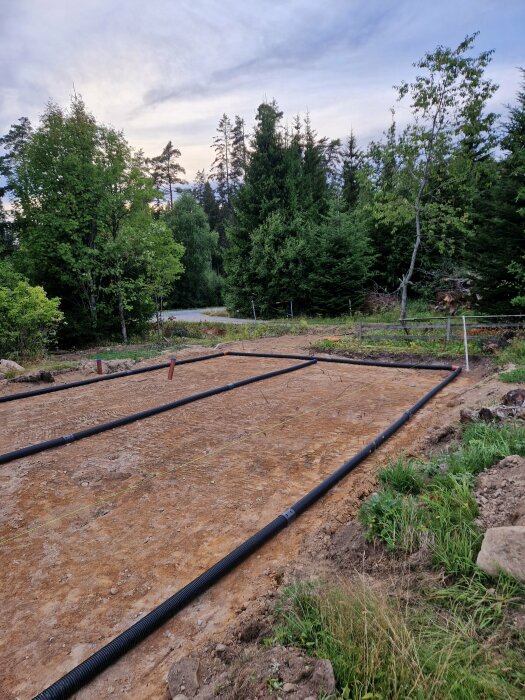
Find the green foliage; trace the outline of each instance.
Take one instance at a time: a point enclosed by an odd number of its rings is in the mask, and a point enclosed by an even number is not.
[[[432,591],[429,598],[447,610],[451,610],[454,615],[474,624],[476,628],[482,631],[488,630],[501,622],[510,608],[520,606],[525,598],[525,585],[502,573],[494,580],[487,576],[480,570],[476,570],[468,576],[460,576],[453,584]]]
[[[184,247],[184,254],[182,258],[184,273],[176,286],[172,287],[169,297],[169,303],[175,308],[182,308],[220,303],[220,283],[212,269],[212,258],[217,249],[218,235],[210,230],[205,212],[192,195],[186,193],[181,196],[163,218],[175,241]]]
[[[508,346],[498,353],[497,360],[500,365],[509,364],[525,365],[525,342],[523,338],[515,338]]]
[[[525,456],[525,431],[520,422],[500,425],[481,423],[473,423],[466,428],[463,434],[463,445],[461,449],[447,456],[447,461],[452,471],[456,473],[466,472],[472,474],[476,474],[488,468],[506,456],[516,454]]]
[[[366,530],[368,539],[377,538],[383,542],[388,551],[400,550],[406,552],[412,552],[418,548],[423,525],[422,512],[416,499],[410,495],[395,494],[388,490],[383,490],[372,496],[360,509],[359,517]]]
[[[422,475],[426,467],[400,461],[379,473],[379,479],[385,488],[370,498],[361,508],[359,516],[366,530],[368,538],[381,540],[389,551],[413,552],[425,541],[430,549],[434,566],[453,576],[472,574],[475,570],[475,559],[481,540],[481,534],[475,524],[477,505],[472,495],[473,476],[510,454],[525,455],[525,429],[517,423],[498,425],[475,423],[465,429],[461,448],[445,456],[448,471],[441,473],[430,465],[426,472],[433,477],[426,481]]]
[[[517,104],[512,107],[501,144],[507,155],[499,162],[487,165],[485,182],[479,182],[475,200],[475,209],[477,213],[478,229],[472,250],[470,262],[475,273],[473,277],[475,290],[481,296],[481,304],[486,308],[506,311],[510,302],[522,307],[525,301],[525,92],[525,82],[518,94]],[[525,73],[521,68],[522,79]]]
[[[412,120],[397,139],[394,132],[386,148],[392,153],[391,166],[391,189],[380,193],[379,202],[383,207],[383,216],[395,226],[405,226],[412,220],[413,228],[410,262],[401,279],[401,318],[405,318],[408,287],[411,283],[422,242],[430,242],[442,253],[453,246],[454,239],[460,239],[470,232],[471,224],[466,208],[470,195],[471,168],[476,157],[487,153],[492,144],[492,130],[495,114],[484,114],[485,105],[498,87],[483,76],[491,58],[491,52],[483,52],[475,57],[469,55],[477,34],[465,38],[455,49],[439,46],[432,52],[428,52],[415,66],[421,71],[411,83],[402,82],[398,88],[399,100],[409,97]]]
[[[473,483],[469,474],[448,474],[435,477],[428,490],[421,498],[423,518],[426,529],[429,533],[430,546],[434,564],[450,575],[468,575],[475,569],[475,559],[482,537],[474,523],[477,512],[477,504],[471,493]]]
[[[8,171],[8,183],[14,202],[20,245],[13,257],[16,266],[34,283],[43,285],[50,295],[59,297],[67,320],[64,337],[79,342],[120,331],[125,339],[128,325],[137,329],[150,316],[154,307],[146,266],[151,217],[150,203],[155,195],[153,184],[146,173],[144,160],[140,154],[133,154],[121,133],[98,124],[79,97],[74,97],[67,112],[50,103],[36,130],[14,126],[2,141],[7,151],[3,165]]]
[[[385,488],[370,498],[361,508],[359,517],[366,530],[368,538],[381,540],[389,551],[414,552],[424,541],[429,548],[436,567],[453,576],[467,575],[475,572],[475,559],[482,537],[475,524],[477,505],[472,495],[473,476],[510,454],[525,454],[525,430],[518,424],[493,425],[480,423],[468,426],[463,435],[463,447],[439,459],[446,459],[447,471],[443,473],[431,465],[427,468],[400,460],[380,473],[379,478]],[[422,475],[425,471],[432,477],[426,480]]]
[[[525,383],[525,367],[518,367],[516,368],[499,374],[498,377],[502,382],[509,383]]]
[[[57,328],[63,319],[63,315],[59,308],[59,299],[48,299],[42,287],[33,287],[24,281],[19,281],[11,288],[0,286],[0,356],[23,359],[28,358],[37,358],[43,356],[48,346],[53,342]]]
[[[315,588],[302,584],[286,589],[276,609],[276,625],[274,641],[282,644],[299,646],[315,657],[329,659],[332,664],[341,700],[474,700],[519,699],[523,677],[523,661],[517,653],[486,644],[471,626],[467,626],[459,615],[448,613],[446,617],[437,615],[434,607],[426,603],[417,610],[404,607],[367,585],[366,579],[354,579],[352,586]],[[508,594],[500,594],[507,601]]]
[[[383,486],[401,494],[409,494],[416,495],[420,493],[424,485],[424,479],[420,469],[417,464],[412,461],[406,461],[403,459],[398,459],[387,467],[378,472],[378,480]]]

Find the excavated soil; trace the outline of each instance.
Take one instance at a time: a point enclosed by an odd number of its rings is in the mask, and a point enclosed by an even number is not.
[[[172,594],[293,503],[391,423],[448,373],[444,372],[317,364],[308,368],[223,394],[109,432],[0,466],[0,597],[5,628],[0,643],[0,698],[28,698],[40,691]],[[435,398],[377,452],[294,524],[77,695],[84,700],[112,697],[167,698],[167,672],[173,662],[218,633],[275,584],[274,572],[299,553],[305,540],[329,521],[345,522],[356,513],[360,500],[374,490],[374,475],[380,465],[399,452],[417,454],[430,428],[436,432],[456,417],[463,396],[481,376],[464,374]],[[294,364],[291,360],[229,357],[177,367],[174,382],[168,382],[164,370],[0,405],[0,453],[68,433],[238,379]],[[278,352],[304,351],[307,338],[264,339],[229,347]],[[69,373],[64,381],[80,378],[80,373]],[[195,355],[195,348],[179,355]]]

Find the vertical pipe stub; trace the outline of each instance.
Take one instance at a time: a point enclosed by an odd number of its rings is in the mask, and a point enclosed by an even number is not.
[[[168,380],[172,380],[173,379],[174,369],[176,363],[176,359],[177,358],[174,357],[170,358],[170,362],[168,372]]]
[[[96,370],[97,374],[101,375],[103,374],[102,363],[102,359],[98,358],[96,360]]]

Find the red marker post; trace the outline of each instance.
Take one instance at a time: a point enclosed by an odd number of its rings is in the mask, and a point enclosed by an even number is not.
[[[96,360],[96,370],[97,374],[102,375],[103,373],[102,364],[102,360],[98,358]]]
[[[176,358],[171,358],[170,361],[170,363],[168,371],[168,380],[172,380],[173,378],[175,364],[176,362]]]

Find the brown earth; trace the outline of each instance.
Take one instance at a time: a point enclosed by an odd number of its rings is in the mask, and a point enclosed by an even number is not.
[[[374,437],[447,374],[440,372],[320,364],[237,390],[69,445],[0,466],[3,499],[0,506],[0,598],[5,628],[0,643],[0,698],[30,698],[172,594],[289,506]],[[84,700],[110,697],[167,698],[167,672],[175,661],[222,632],[243,611],[280,582],[280,570],[301,553],[308,538],[326,538],[356,513],[360,501],[374,489],[376,469],[398,453],[417,454],[431,442],[447,440],[445,426],[456,420],[467,391],[470,402],[486,398],[495,380],[481,379],[481,370],[460,376],[425,407],[401,431],[292,526],[268,543],[263,549],[77,695]],[[294,361],[229,357],[178,367],[173,383],[167,382],[165,370],[0,405],[0,453],[67,433],[208,388],[288,365]],[[309,340],[303,336],[266,339],[233,344],[229,347],[278,352],[302,352]],[[74,381],[81,373],[68,373],[66,381]],[[196,355],[195,348],[178,355]]]

